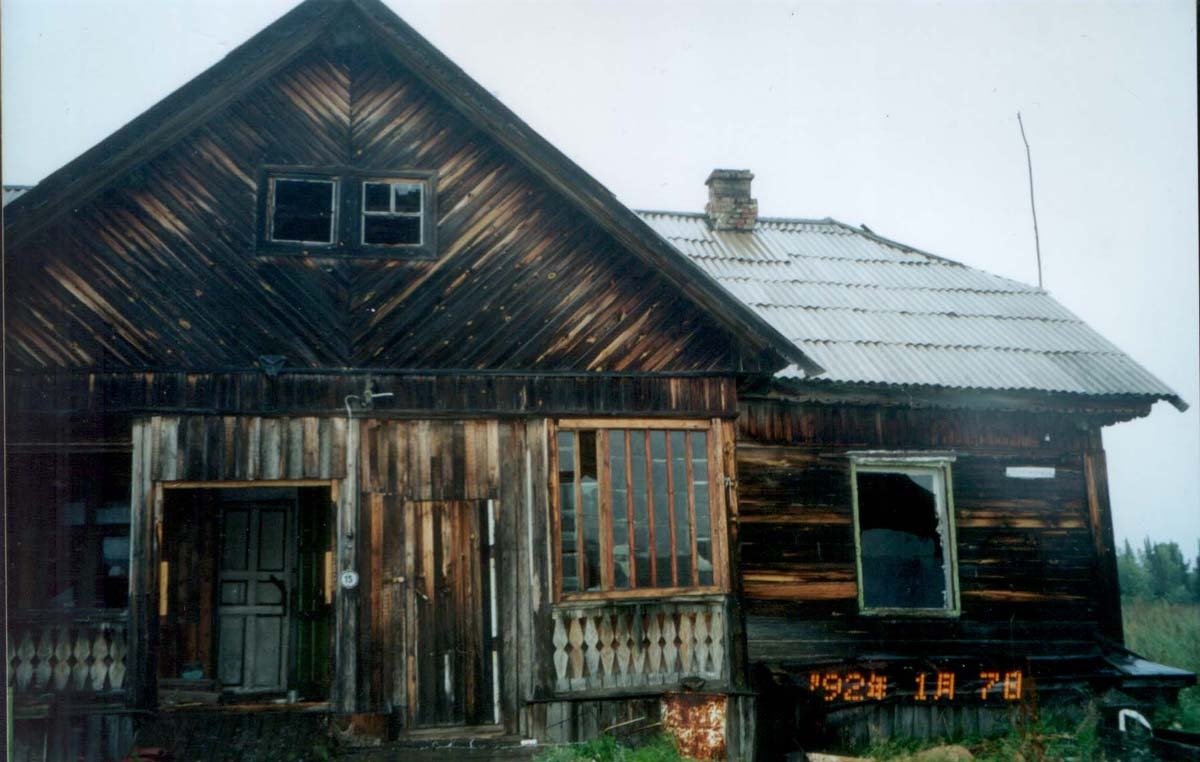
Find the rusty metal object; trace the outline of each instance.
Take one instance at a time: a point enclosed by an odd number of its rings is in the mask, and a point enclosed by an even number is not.
[[[721,694],[697,693],[670,693],[663,696],[661,703],[662,711],[662,723],[665,730],[673,736],[681,753],[687,757],[698,760],[724,760],[727,754],[726,737],[726,724],[728,697]]]

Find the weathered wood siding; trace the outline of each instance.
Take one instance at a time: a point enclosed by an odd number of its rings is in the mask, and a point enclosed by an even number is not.
[[[1099,438],[1082,429],[1083,419],[1061,416],[754,402],[743,404],[737,453],[741,575],[751,660],[794,663],[887,654],[927,655],[1000,654],[1017,656],[1088,651],[1095,643],[1095,634],[1108,626],[1111,585],[1097,585],[1099,536],[1089,513],[1089,481],[1084,459],[1096,457]],[[848,451],[864,450],[939,450],[957,453],[952,468],[962,612],[958,618],[860,616],[858,608]],[[1005,477],[1006,466],[1053,466],[1055,478],[1023,480]],[[1093,498],[1097,515],[1107,514],[1108,506]]]
[[[337,570],[356,569],[361,580],[354,590],[336,589],[332,702],[340,711],[398,712],[411,704],[406,655],[412,646],[402,642],[407,616],[402,587],[388,582],[405,573],[405,556],[422,543],[406,541],[402,526],[423,505],[441,505],[456,501],[492,502],[496,509],[495,544],[501,713],[504,722],[516,733],[525,702],[553,691],[553,679],[547,531],[546,425],[543,419],[454,421],[304,418],[260,418],[225,416],[161,416],[137,420],[134,426],[132,617],[134,635],[130,659],[136,695],[142,704],[153,702],[153,657],[160,648],[178,652],[181,646],[160,643],[167,634],[155,628],[164,490],[222,484],[329,484],[336,504]],[[481,615],[477,605],[491,592],[486,587],[438,602],[443,606],[461,606],[455,627],[467,627]],[[484,661],[470,677],[483,683],[475,693],[486,698],[487,715],[475,704],[468,719],[491,722],[491,653],[483,653]],[[476,534],[488,531],[485,522],[467,528]]]
[[[547,416],[587,416],[606,415],[705,418],[736,415],[736,382],[732,376],[683,375],[527,374],[390,373],[284,372],[275,377],[253,371],[237,373],[137,372],[9,374],[6,392],[10,413],[8,435],[10,442],[64,446],[74,443],[129,444],[132,418],[156,414],[252,417],[299,416],[344,421],[346,396],[360,395],[369,381],[376,392],[389,392],[394,396],[375,400],[372,417],[453,418],[524,415]]]
[[[350,19],[236,102],[149,155],[145,162],[39,233],[7,258],[9,368],[253,368],[261,354],[283,355],[289,367],[630,370],[738,369],[757,365],[758,351],[742,352],[732,337],[657,272],[629,252],[398,63]],[[411,169],[437,171],[437,259],[295,256],[256,256],[258,173],[263,165],[351,167],[374,173]]]

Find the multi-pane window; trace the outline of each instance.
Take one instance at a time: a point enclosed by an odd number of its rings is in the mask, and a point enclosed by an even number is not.
[[[10,543],[8,548],[9,600],[15,609],[59,609],[122,608],[128,605],[130,558],[130,520],[131,458],[129,453],[59,452],[10,454],[8,458],[7,506]]]
[[[880,458],[857,459],[852,467],[855,536],[858,552],[859,590],[860,609],[866,612],[955,613],[958,609],[953,518],[949,492],[950,459]]]
[[[331,257],[352,256],[406,256],[431,257],[435,255],[435,176],[433,172],[412,170],[369,175],[355,169],[267,167],[262,170],[260,182],[260,231],[258,245],[262,253]]]
[[[642,589],[711,588],[720,582],[715,574],[713,536],[715,500],[709,459],[710,431],[706,428],[575,428],[565,421],[556,434],[556,496],[560,582],[563,595]]]
[[[424,186],[420,182],[363,182],[361,241],[367,245],[393,246],[402,245],[419,245],[422,241],[422,229],[424,202]]]

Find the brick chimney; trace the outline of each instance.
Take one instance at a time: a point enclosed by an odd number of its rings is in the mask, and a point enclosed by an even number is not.
[[[709,191],[709,199],[705,209],[710,226],[715,230],[751,231],[755,228],[758,210],[757,201],[750,196],[751,183],[754,176],[750,170],[714,169],[706,181]]]

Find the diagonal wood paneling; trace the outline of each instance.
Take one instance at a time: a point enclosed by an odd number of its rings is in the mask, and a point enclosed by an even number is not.
[[[608,370],[721,370],[735,367],[736,349],[726,332],[483,133],[362,35],[333,31],[258,88],[121,178],[95,201],[80,207],[10,257],[8,343],[11,367],[246,368],[262,354],[282,354],[291,367],[365,367]],[[369,258],[344,260],[255,255],[258,176],[262,165],[352,166],[369,171],[431,169],[438,173],[438,257],[432,260]]]

